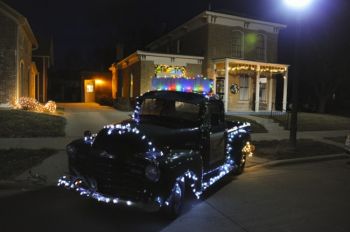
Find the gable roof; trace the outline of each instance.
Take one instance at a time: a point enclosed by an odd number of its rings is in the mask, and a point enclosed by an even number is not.
[[[32,48],[35,49],[39,48],[38,47],[38,42],[26,18],[17,11],[6,4],[4,2],[0,1],[0,11],[7,15],[15,21],[18,25],[22,27],[30,40],[32,44]]]

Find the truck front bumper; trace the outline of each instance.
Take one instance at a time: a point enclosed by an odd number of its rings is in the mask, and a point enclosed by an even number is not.
[[[164,202],[161,197],[155,197],[153,201],[143,202],[137,202],[126,199],[123,199],[117,196],[110,196],[100,193],[91,187],[89,185],[82,177],[74,176],[63,176],[58,179],[57,186],[58,186],[77,191],[81,196],[85,196],[89,198],[95,199],[96,201],[111,204],[129,206],[152,212],[157,211],[163,206]]]

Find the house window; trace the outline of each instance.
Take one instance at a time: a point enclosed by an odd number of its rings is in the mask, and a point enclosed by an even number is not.
[[[249,100],[249,76],[245,74],[246,75],[241,75],[239,78],[239,83],[240,87],[239,92],[239,99],[242,100]]]
[[[265,39],[264,35],[260,34],[257,35],[256,48],[256,59],[259,60],[265,60]]]
[[[232,52],[232,56],[234,57],[241,58],[242,56],[242,33],[239,31],[234,31],[233,33],[233,37]]]
[[[265,77],[263,77],[261,78],[260,79],[259,85],[260,89],[259,94],[260,102],[265,103],[267,100],[267,94],[266,90],[267,84],[267,78]]]

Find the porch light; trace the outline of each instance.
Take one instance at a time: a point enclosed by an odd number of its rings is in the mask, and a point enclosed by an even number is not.
[[[101,85],[105,82],[103,80],[99,79],[95,79],[95,84],[97,85]]]

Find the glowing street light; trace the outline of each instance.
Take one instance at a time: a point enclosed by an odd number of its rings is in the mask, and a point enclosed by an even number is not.
[[[312,0],[284,0],[285,4],[289,7],[297,9],[304,9],[309,5],[311,4]]]
[[[302,11],[309,7],[313,0],[283,0],[286,6],[293,9],[295,11],[297,11],[295,15],[296,17],[296,35],[295,39],[294,62],[294,71],[292,81],[293,79],[292,100],[292,109],[290,125],[290,134],[289,141],[293,148],[296,148],[297,142],[297,124],[298,102],[298,79],[299,71],[297,65],[298,55],[299,53],[298,48],[300,37],[301,25],[301,21]]]

